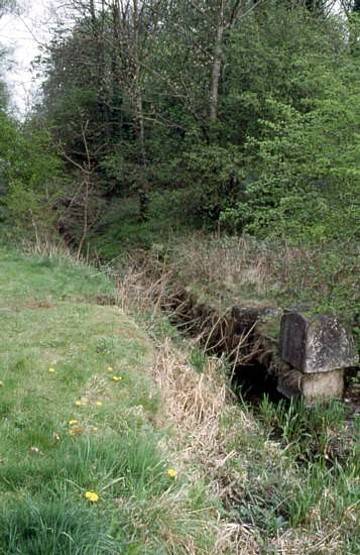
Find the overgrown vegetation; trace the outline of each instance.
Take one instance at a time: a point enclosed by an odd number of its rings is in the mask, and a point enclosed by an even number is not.
[[[3,340],[0,354],[1,384],[1,452],[0,553],[157,553],[293,553],[358,553],[359,531],[356,516],[358,508],[358,420],[348,421],[343,405],[335,403],[310,409],[298,404],[273,406],[265,397],[257,410],[238,403],[228,389],[226,373],[218,360],[204,357],[195,346],[190,351],[152,304],[152,294],[137,273],[124,275],[117,283],[117,293],[111,281],[97,271],[58,254],[26,256],[1,249],[1,333]],[[118,296],[119,302],[147,327],[151,340],[121,309],[105,304]],[[88,493],[100,496],[93,501],[86,499]]]

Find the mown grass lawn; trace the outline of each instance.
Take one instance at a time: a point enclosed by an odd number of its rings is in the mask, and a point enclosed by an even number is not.
[[[0,553],[25,555],[129,553],[186,553],[190,543],[196,552],[208,553],[211,542],[208,509],[198,497],[194,497],[180,476],[175,476],[176,463],[164,447],[166,432],[157,430],[153,423],[159,410],[159,396],[147,370],[153,362],[153,348],[145,333],[116,307],[96,305],[96,295],[112,294],[112,284],[105,276],[92,269],[58,257],[26,257],[2,248],[0,257]]]

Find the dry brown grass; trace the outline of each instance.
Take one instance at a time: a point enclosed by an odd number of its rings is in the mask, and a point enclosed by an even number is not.
[[[306,303],[312,306],[317,303],[329,302],[333,306],[337,305],[343,310],[355,306],[359,301],[359,290],[355,278],[360,270],[360,252],[357,243],[292,246],[284,242],[259,241],[250,237],[211,237],[200,234],[194,234],[173,247],[170,258],[181,281],[201,296],[224,305],[244,302],[249,304],[264,303],[269,304]]]
[[[286,246],[281,254],[281,266],[277,268],[279,260],[273,260],[276,253],[265,244],[255,243],[252,239],[241,237],[235,237],[223,239],[214,239],[206,237],[193,235],[177,247],[176,253],[177,265],[184,277],[189,283],[208,284],[210,289],[215,287],[222,291],[227,290],[235,293],[245,287],[249,287],[258,295],[264,295],[271,289],[278,286],[280,281],[285,281],[293,258],[301,255],[298,249],[290,249]],[[276,279],[278,283],[274,285],[274,276],[276,266]]]
[[[184,352],[175,348],[170,339],[166,339],[158,349],[157,356],[151,372],[161,392],[163,402],[162,425],[170,425],[173,431],[171,445],[171,449],[177,452],[178,469],[187,473],[193,481],[201,479],[206,481],[209,495],[223,501],[233,496],[232,490],[236,488],[241,476],[235,473],[232,476],[226,463],[233,457],[237,455],[236,451],[227,451],[227,444],[231,430],[225,430],[222,424],[222,419],[230,406],[234,405],[234,398],[227,386],[225,377],[221,371],[221,361],[213,358],[208,359],[203,372],[199,374],[191,367]],[[216,541],[212,553],[259,554],[257,543],[251,528],[219,516]],[[250,415],[239,411],[239,425],[245,429],[252,426]]]
[[[35,241],[24,239],[21,243],[20,247],[22,252],[28,256],[37,255],[52,258],[68,258],[72,263],[76,264],[80,259],[75,258],[68,246],[59,238],[55,241],[47,236],[45,235],[37,237]]]
[[[208,357],[202,373],[197,373],[188,361],[189,355],[185,348],[177,348],[168,336],[157,342],[155,360],[149,372],[160,390],[162,410],[158,416],[158,426],[170,428],[170,437],[167,447],[176,457],[178,473],[185,473],[192,484],[202,480],[206,483],[209,498],[224,501],[237,496],[236,490],[243,476],[229,469],[228,461],[238,454],[234,451],[228,451],[227,446],[231,430],[223,428],[222,421],[227,411],[235,409],[235,398],[228,386],[226,378],[222,370],[223,363],[220,359]],[[131,261],[126,272],[116,275],[118,302],[124,311],[152,314],[155,319],[160,316],[160,307],[168,292],[169,283],[174,279],[173,271],[168,267],[164,268],[154,260],[146,262],[140,258]],[[216,517],[216,538],[211,554],[250,555],[260,553],[258,544],[253,530],[248,526],[231,520],[218,513]],[[239,410],[238,415],[238,424],[244,431],[254,425],[250,414]],[[196,554],[188,544],[187,552]]]
[[[168,338],[159,347],[151,373],[161,392],[162,399],[161,426],[170,426],[172,430],[172,439],[168,447],[172,452],[176,452],[178,471],[183,472],[193,481],[204,480],[207,485],[209,497],[220,500],[224,507],[235,506],[244,492],[244,483],[247,479],[246,467],[252,464],[248,453],[229,449],[232,437],[256,433],[257,425],[252,414],[240,406],[228,388],[226,379],[221,369],[221,361],[213,358],[208,359],[203,373],[197,374],[189,363],[185,352],[176,348]],[[317,533],[304,529],[288,530],[268,539],[272,551],[265,551],[259,540],[259,530],[242,522],[235,521],[228,516],[217,515],[216,539],[211,554],[257,555],[263,553],[275,553],[281,555],[304,555],[316,553],[334,555],[343,551],[338,529],[331,526],[325,528],[320,525]],[[264,452],[275,461],[280,461],[284,454],[279,444],[269,441],[264,444]],[[241,459],[241,464],[236,468],[230,464],[231,459]],[[231,424],[224,426],[222,421],[228,414]],[[288,478],[291,479],[291,470]]]
[[[314,554],[321,555],[336,555],[345,554],[344,548],[339,530],[336,528],[325,531],[321,530],[316,534],[309,534],[308,530],[295,530],[291,529],[281,534],[274,540],[273,545],[276,554],[281,555],[300,555],[298,554],[310,555]]]
[[[271,298],[288,285],[296,267],[304,268],[304,275],[297,274],[299,286],[307,287],[309,278],[306,268],[315,262],[317,253],[311,253],[307,250],[282,244],[277,246],[258,242],[250,238],[241,237],[213,238],[199,233],[182,240],[180,244],[175,244],[165,262],[160,261],[158,251],[145,253],[140,251],[124,259],[116,270],[120,304],[126,310],[135,306],[139,309],[149,308],[149,298],[153,304],[154,297],[159,300],[166,290],[166,285],[175,279],[184,286],[198,295],[200,299],[204,298],[211,302],[215,300],[225,305],[237,303],[243,299],[251,304],[257,304],[257,299],[261,301],[266,297],[271,303]]]

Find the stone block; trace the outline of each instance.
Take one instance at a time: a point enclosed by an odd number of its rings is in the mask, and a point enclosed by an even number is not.
[[[322,316],[310,319],[297,312],[289,312],[284,314],[281,320],[280,339],[280,354],[282,359],[293,367],[305,373],[322,373],[354,366],[358,363],[358,356],[356,352],[354,341],[351,335],[336,317]]]
[[[304,399],[305,403],[310,405],[316,402],[334,399],[341,399],[343,395],[344,383],[344,370],[335,370],[328,372],[311,373],[305,374],[297,370],[294,369],[285,371],[278,376],[277,383],[277,391],[289,399],[301,396]]]
[[[310,404],[321,401],[324,401],[332,399],[341,399],[343,395],[344,385],[344,370],[335,370],[328,372],[321,372],[317,373],[303,374],[301,385],[302,394],[306,404]]]

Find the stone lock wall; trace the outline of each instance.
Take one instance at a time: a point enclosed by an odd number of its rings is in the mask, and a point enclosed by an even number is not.
[[[309,317],[296,311],[284,311],[271,307],[245,307],[236,305],[222,313],[218,309],[198,302],[197,298],[181,286],[176,286],[173,291],[162,299],[162,307],[170,316],[171,321],[184,332],[201,338],[206,351],[218,355],[225,353],[240,376],[246,367],[254,370],[257,364],[276,381],[278,393],[287,397],[303,396],[308,404],[315,401],[342,397],[344,388],[344,369],[358,365],[358,357],[354,341],[351,334],[338,318],[327,316]]]
[[[279,349],[281,358],[298,372],[301,392],[308,402],[320,399],[341,398],[343,394],[344,382],[344,369],[358,364],[358,357],[352,336],[337,318],[328,316],[321,316],[308,318],[297,312],[285,312],[281,319]]]

